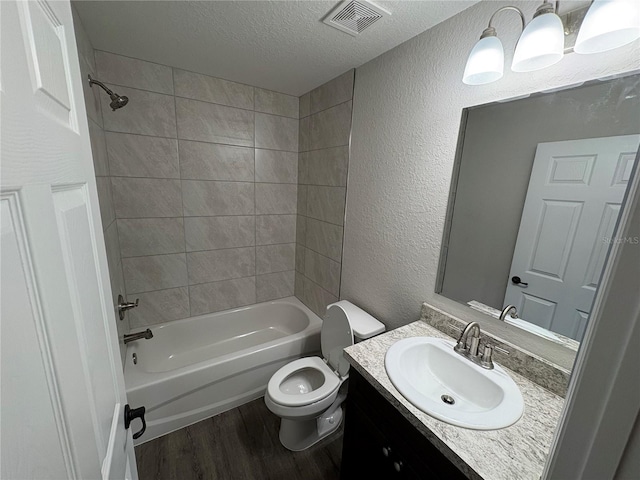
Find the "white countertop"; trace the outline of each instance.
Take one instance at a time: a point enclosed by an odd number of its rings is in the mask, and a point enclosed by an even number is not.
[[[345,355],[353,367],[361,374],[424,435],[470,479],[499,480],[535,480],[540,479],[565,400],[511,370],[505,369],[521,390],[525,405],[523,417],[512,426],[503,429],[490,431],[478,431],[455,426],[441,421],[417,409],[396,390],[387,375],[384,364],[385,355],[389,347],[397,341],[408,337],[425,336],[452,339],[423,321],[417,321],[345,349]]]

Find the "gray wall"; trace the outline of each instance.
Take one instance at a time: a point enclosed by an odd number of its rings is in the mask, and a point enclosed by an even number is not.
[[[111,195],[111,189],[101,106],[100,101],[100,91],[95,88],[90,88],[87,82],[83,82],[83,91],[87,114],[89,130],[100,208],[113,300],[113,305],[117,305],[117,298],[119,294],[125,294],[124,282],[117,228]],[[89,74],[96,77],[96,68],[94,50],[75,9],[72,8],[75,32],[82,78],[86,79]],[[122,322],[116,318],[114,306],[114,321],[116,322],[120,345],[121,358],[124,365],[124,356],[127,350],[122,341],[123,335],[129,332],[129,321],[127,317]]]
[[[103,218],[115,227],[112,241],[119,243],[125,290],[130,301],[139,296],[141,305],[129,313],[131,329],[293,295],[294,283],[298,166],[298,98],[96,50],[96,76],[117,92],[130,98],[129,104],[113,113],[108,107],[109,97],[101,92],[106,156],[104,191],[100,198]]]
[[[537,143],[634,134],[640,133],[640,76],[629,77],[532,98],[470,109],[466,126],[442,294],[463,303],[476,300],[499,309],[503,307],[503,302]]]
[[[625,450],[621,459],[615,476],[615,480],[637,480],[640,476],[640,415],[635,421],[634,426],[627,443]]]
[[[300,142],[298,185],[298,202],[295,295],[322,318],[327,305],[338,300],[340,287],[344,216],[351,127],[352,102],[354,71],[350,71],[300,97]]]
[[[466,86],[461,80],[468,53],[478,39],[492,13],[507,2],[481,2],[360,67],[356,71],[352,136],[349,170],[341,296],[363,307],[391,328],[419,319],[421,301],[443,298],[434,293],[444,221],[462,109],[535,92],[579,83],[591,79],[640,69],[640,47],[638,42],[606,53],[595,55],[570,54],[556,65],[540,71],[524,74],[512,73],[509,68],[520,27],[510,15],[497,16],[495,24],[505,48],[505,71],[502,80],[483,86]],[[533,2],[517,1],[516,5],[524,10],[526,17],[530,19],[537,5]]]

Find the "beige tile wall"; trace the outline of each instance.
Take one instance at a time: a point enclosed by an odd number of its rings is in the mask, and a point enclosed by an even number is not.
[[[113,113],[108,107],[108,96],[101,96],[105,136],[103,141],[105,153],[100,155],[105,175],[100,178],[103,219],[113,225],[113,239],[119,244],[122,273],[128,299],[140,298],[140,306],[129,314],[132,329],[192,316],[294,295],[296,222],[298,187],[298,98],[101,51],[95,51],[96,77],[130,99],[127,106]]]
[[[295,270],[295,295],[320,316],[324,314],[327,305],[338,300],[340,295],[341,262],[349,150],[354,72],[353,69],[299,98],[299,143]]]

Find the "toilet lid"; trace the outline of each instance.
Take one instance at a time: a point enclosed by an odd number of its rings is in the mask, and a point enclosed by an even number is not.
[[[353,333],[345,311],[337,304],[332,304],[327,309],[323,322],[321,337],[321,345],[323,357],[327,360],[329,365],[342,376],[347,374],[350,366],[343,354],[343,349],[354,344]]]

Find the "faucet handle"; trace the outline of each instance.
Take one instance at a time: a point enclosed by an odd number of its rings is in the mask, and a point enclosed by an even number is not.
[[[492,359],[493,349],[494,347],[488,344],[485,344],[480,360],[480,365],[484,368],[489,369],[493,369],[494,367]]]
[[[120,294],[118,297],[118,303],[117,307],[120,320],[124,320],[125,316],[125,312],[130,309],[138,307],[139,303],[139,298],[137,298],[135,302],[126,302],[123,296]]]

